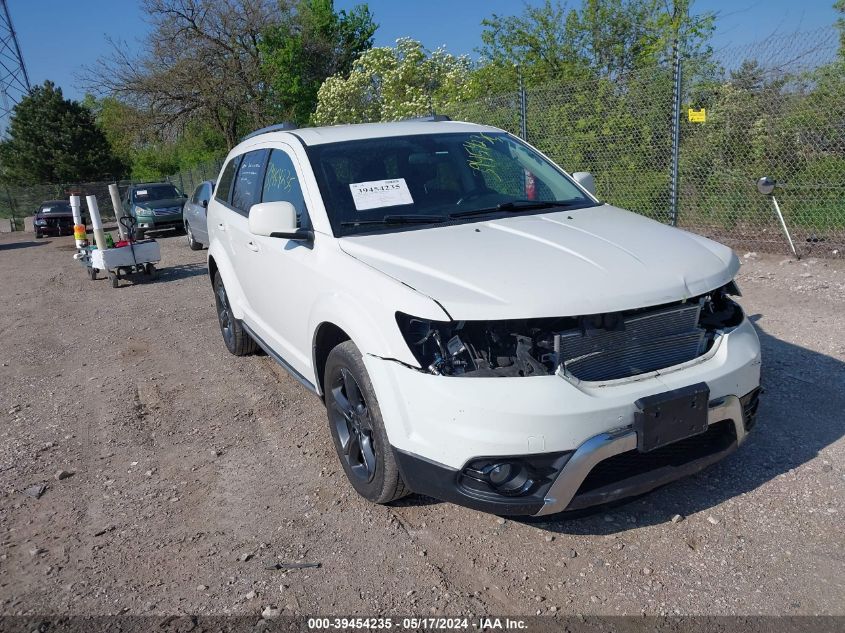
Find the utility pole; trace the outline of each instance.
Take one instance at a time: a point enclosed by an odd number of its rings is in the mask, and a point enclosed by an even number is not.
[[[674,4],[673,11],[673,19],[675,30],[673,48],[673,85],[672,108],[671,148],[670,183],[670,199],[669,218],[672,226],[678,225],[679,173],[680,129],[682,78],[681,46],[680,39],[681,16],[679,14],[677,3]]]
[[[524,85],[521,67],[517,66],[518,84],[519,108],[520,132],[520,138],[527,143],[527,97]]]
[[[30,82],[6,0],[0,0],[2,11],[0,11],[0,132],[5,136],[9,118],[15,106],[30,90]]]

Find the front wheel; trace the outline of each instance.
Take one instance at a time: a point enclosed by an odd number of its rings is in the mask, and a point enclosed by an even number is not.
[[[358,349],[350,340],[335,347],[328,356],[324,377],[325,399],[330,427],[336,450],[348,479],[356,491],[364,498],[375,503],[387,503],[407,495],[409,491],[401,477],[384,426],[376,397]]]
[[[214,278],[214,284],[215,300],[220,328],[226,347],[231,354],[238,356],[244,356],[255,352],[257,345],[247,333],[241,323],[233,316],[226,291],[220,273],[216,272]]]
[[[143,230],[136,230],[135,239],[135,240],[139,241],[145,239],[145,231]]]

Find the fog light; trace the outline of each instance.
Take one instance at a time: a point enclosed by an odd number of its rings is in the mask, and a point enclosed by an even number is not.
[[[494,464],[487,474],[487,479],[490,485],[499,492],[506,495],[520,495],[534,484],[525,465],[520,463],[509,463]]]
[[[506,461],[500,462],[490,461],[488,462],[476,462],[469,467],[464,469],[464,474],[469,477],[488,486],[488,488],[500,494],[510,496],[522,495],[534,486],[535,481],[532,476],[531,471],[527,465],[518,461]]]

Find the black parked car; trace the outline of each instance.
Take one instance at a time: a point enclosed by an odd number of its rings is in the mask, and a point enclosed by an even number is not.
[[[35,216],[34,222],[35,236],[40,239],[46,236],[73,235],[73,218],[71,206],[67,200],[53,200],[43,202],[40,207]]]

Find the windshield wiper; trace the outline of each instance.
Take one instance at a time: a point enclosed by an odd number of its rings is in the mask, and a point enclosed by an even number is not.
[[[441,223],[447,220],[443,216],[435,215],[388,215],[380,219],[372,219],[349,221],[341,222],[341,226],[379,225],[425,224],[434,223]]]
[[[502,211],[515,212],[559,207],[563,208],[575,206],[583,204],[586,201],[547,201],[525,200],[515,200],[501,203],[495,206],[450,214],[451,218],[467,217]]]

